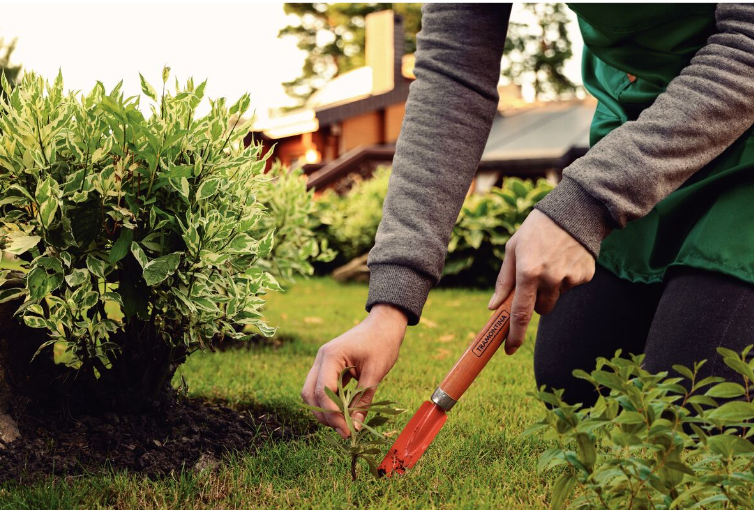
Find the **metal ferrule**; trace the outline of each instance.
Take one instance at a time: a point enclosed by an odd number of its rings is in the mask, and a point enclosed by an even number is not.
[[[438,387],[434,392],[431,397],[431,401],[437,405],[445,411],[450,411],[457,401],[451,397],[444,391]]]

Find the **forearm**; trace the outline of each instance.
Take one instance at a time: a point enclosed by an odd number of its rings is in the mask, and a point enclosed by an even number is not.
[[[439,281],[451,231],[481,158],[498,102],[497,88],[510,8],[509,4],[424,4],[421,31],[418,35],[415,71],[416,81],[412,83],[383,211],[383,216],[368,263],[371,271],[368,310],[374,303],[388,303],[405,310],[412,325],[417,322],[429,290]]]
[[[586,155],[564,170],[562,183],[536,207],[543,212],[571,234],[596,256],[602,239],[614,228],[622,228],[630,221],[643,217],[659,202],[720,154],[741,136],[754,122],[754,5],[719,4],[716,12],[718,33],[713,35],[682,72],[655,101],[652,106],[644,110],[636,121],[631,121],[614,130],[592,148]]]

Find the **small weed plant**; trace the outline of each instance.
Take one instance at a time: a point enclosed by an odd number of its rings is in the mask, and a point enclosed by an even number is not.
[[[594,406],[569,405],[562,400],[563,391],[540,391],[533,395],[548,406],[545,417],[525,431],[521,436],[544,432],[544,438],[557,443],[541,455],[538,465],[540,472],[555,471],[560,473],[554,484],[550,508],[592,509],[665,510],[686,508],[711,509],[753,509],[754,502],[754,405],[751,401],[751,385],[754,380],[754,361],[748,361],[752,345],[739,354],[724,348],[717,348],[723,362],[741,377],[736,382],[717,377],[698,378],[703,361],[691,368],[676,365],[672,368],[683,377],[668,377],[668,373],[651,374],[642,368],[643,355],[620,358],[620,350],[613,359],[600,358],[594,372],[575,371],[574,375],[591,383],[601,394]]]
[[[390,440],[376,429],[389,423],[392,417],[406,411],[395,407],[395,402],[387,400],[363,404],[360,400],[371,387],[358,387],[358,382],[354,379],[346,380],[354,367],[347,367],[341,373],[338,380],[337,393],[326,387],[325,391],[330,399],[339,409],[331,410],[303,404],[304,408],[324,413],[338,413],[342,415],[350,433],[348,440],[342,440],[339,435],[328,435],[324,438],[334,449],[338,454],[349,462],[352,480],[357,480],[357,467],[359,459],[363,460],[367,465],[372,476],[378,479],[379,456],[383,453],[380,447],[390,444]],[[364,422],[360,421],[350,416],[356,412],[360,412],[369,417]]]

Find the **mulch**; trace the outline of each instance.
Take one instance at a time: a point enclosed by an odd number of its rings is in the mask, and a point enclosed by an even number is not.
[[[158,478],[183,469],[197,471],[217,468],[225,454],[233,452],[248,452],[270,441],[282,441],[295,439],[313,432],[314,425],[290,425],[291,421],[280,417],[276,412],[257,407],[231,407],[222,403],[200,399],[181,399],[165,412],[148,414],[128,415],[109,414],[69,416],[58,413],[54,416],[34,416],[25,413],[18,421],[22,437],[0,451],[0,483],[12,481],[26,483],[53,476],[64,476],[118,470],[141,473],[151,478]]]

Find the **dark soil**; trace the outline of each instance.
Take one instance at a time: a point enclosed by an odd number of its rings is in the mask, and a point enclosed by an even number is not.
[[[277,333],[274,337],[266,337],[257,334],[245,340],[238,340],[226,337],[212,342],[211,350],[222,352],[238,350],[246,350],[257,349],[260,347],[265,347],[274,349],[278,349],[288,343],[293,342],[295,338]]]
[[[196,399],[183,399],[161,413],[120,415],[112,413],[96,415],[40,416],[22,415],[17,422],[23,437],[0,450],[0,483],[10,481],[27,483],[53,475],[64,476],[104,471],[108,469],[142,473],[154,479],[174,471],[211,469],[217,466],[226,453],[250,451],[269,441],[290,440],[312,432],[313,425],[293,425],[278,413],[256,407],[230,407],[221,403]]]

